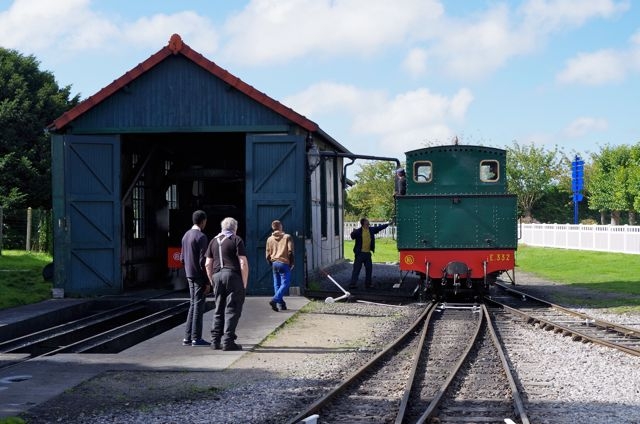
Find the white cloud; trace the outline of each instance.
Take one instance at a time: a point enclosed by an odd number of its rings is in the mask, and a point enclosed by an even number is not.
[[[582,0],[578,3],[574,0],[527,0],[518,10],[511,10],[506,3],[497,5],[481,13],[461,19],[445,19],[440,22],[432,43],[426,50],[432,60],[440,60],[446,73],[465,80],[482,78],[502,67],[514,56],[529,54],[545,45],[552,34],[583,25],[590,19],[610,18],[627,10],[630,6],[628,1],[617,2],[610,0]]]
[[[339,56],[354,54],[367,56],[408,39],[415,28],[428,25],[442,15],[444,9],[437,0],[400,0],[393,2],[386,0],[252,0],[244,10],[226,22],[225,31],[229,39],[224,49],[224,56],[230,61],[249,65],[280,63],[308,55]]]
[[[427,69],[427,65],[428,53],[424,49],[418,48],[414,48],[409,51],[404,60],[402,64],[403,68],[412,76],[420,76],[426,73]]]
[[[565,66],[556,76],[556,81],[563,84],[568,84],[601,85],[609,83],[617,83],[622,81],[631,73],[640,71],[640,31],[637,31],[629,37],[629,46],[621,49],[604,49],[588,53],[584,52],[580,53],[566,61]]]
[[[430,69],[441,69],[443,73],[463,79],[481,78],[501,67],[512,57],[529,53],[545,43],[551,34],[583,25],[589,20],[610,18],[625,11],[630,7],[628,1],[600,0],[581,0],[578,6],[575,0],[528,0],[518,9],[509,8],[510,3],[503,3],[462,19],[445,16],[445,4],[435,0],[402,0],[395,2],[384,0],[252,0],[244,9],[226,22],[223,55],[227,62],[249,65],[269,65],[307,56],[334,57],[349,55],[369,56],[382,54],[391,48],[402,50],[407,44],[411,45],[401,66],[412,76],[421,75],[426,71],[427,57]]]
[[[348,122],[348,134],[341,135],[339,139],[349,140],[349,148],[360,153],[373,155],[390,154],[395,157],[401,156],[405,151],[415,149],[429,141],[448,142],[456,132],[450,127],[463,120],[470,105],[473,101],[473,94],[468,89],[460,89],[453,97],[433,93],[423,88],[402,93],[391,98],[384,92],[362,90],[353,86],[324,82],[310,87],[305,91],[285,99],[284,103],[317,122],[328,120],[329,115],[339,116]],[[370,140],[376,140],[372,145]]]
[[[46,0],[15,0],[8,9],[0,13],[0,38],[4,47],[17,49],[24,53],[43,56],[83,54],[89,51],[116,51],[125,48],[128,53],[131,47],[156,50],[168,43],[171,34],[180,33],[186,43],[202,53],[211,53],[218,48],[218,36],[210,20],[190,11],[185,11],[170,15],[156,14],[133,21],[127,21],[117,16],[108,16],[93,11],[90,0],[68,0],[57,2]]]
[[[443,64],[444,72],[452,76],[464,79],[474,79],[481,78],[500,67],[513,55],[529,50],[529,42],[511,28],[509,11],[507,7],[503,5],[494,8],[481,15],[461,21],[450,21],[442,26],[436,43],[428,50],[430,55],[441,60]]]
[[[630,38],[631,45],[629,53],[629,65],[631,70],[636,71],[640,71],[640,30],[636,31]]]
[[[619,82],[625,79],[631,71],[640,71],[640,31],[638,31],[629,38],[629,46],[625,49],[603,49],[592,52],[582,52],[567,60],[564,67],[556,76],[556,82],[563,84],[570,84],[599,85]],[[536,17],[528,19],[533,24],[561,29],[563,20],[566,24],[580,25],[590,17],[599,17],[608,18],[624,12],[630,8],[630,2],[626,1],[615,2],[610,0],[596,0],[581,2],[579,8],[570,0],[557,0],[552,3],[546,3],[539,0],[531,0],[526,10]]]
[[[592,18],[610,18],[627,11],[630,7],[630,2],[626,0],[622,1],[604,0],[529,0],[520,8],[519,13],[524,16],[526,26],[538,32],[550,32],[566,30],[569,27],[579,27]]]
[[[226,19],[221,35],[208,18],[188,10],[171,14],[151,14],[136,19],[96,12],[98,6],[89,0],[68,0],[61,2],[46,0],[14,0],[8,9],[0,13],[0,38],[4,46],[48,57],[100,51],[123,51],[123,45],[148,52],[166,44],[171,34],[178,32],[189,46],[210,57],[215,53],[224,63],[253,65],[280,64],[311,55],[321,58],[338,58],[353,55],[364,57],[379,56],[392,50],[405,56],[400,66],[413,77],[439,71],[446,75],[466,79],[481,78],[501,67],[512,57],[528,53],[545,42],[551,33],[584,24],[588,19],[609,18],[629,8],[629,2],[609,0],[581,0],[578,8],[573,0],[528,0],[517,10],[509,3],[502,3],[464,18],[454,18],[445,14],[445,3],[438,0],[399,0],[393,3],[386,0],[250,0],[243,9]]]
[[[565,135],[572,138],[576,138],[581,137],[593,132],[600,132],[604,131],[608,129],[608,124],[607,120],[600,118],[583,117],[579,117],[570,123],[563,131]]]
[[[219,37],[211,21],[207,18],[203,17],[192,11],[183,11],[171,15],[157,14],[150,17],[143,17],[132,23],[126,24],[123,29],[123,36],[129,44],[136,45],[140,47],[156,49],[168,43],[170,36],[175,33],[180,34],[183,41],[195,50],[205,55],[211,54],[218,50]]]
[[[356,114],[364,108],[379,104],[383,104],[385,100],[385,94],[380,91],[363,91],[351,85],[341,84],[329,82],[319,82],[309,87],[305,90],[299,93],[289,96],[283,100],[284,104],[291,107],[299,113],[310,117],[323,115],[333,113],[344,114],[342,113]]]
[[[422,128],[431,127],[435,124],[439,124],[462,119],[474,97],[468,90],[462,89],[452,98],[432,93],[426,89],[418,89],[418,90],[402,93],[382,104],[377,104],[377,111],[367,107],[366,113],[360,113],[354,117],[354,130],[358,133],[383,135],[389,133],[393,134]]]
[[[109,32],[111,26],[89,10],[89,0],[72,0],[60,2],[53,2],[45,0],[15,0],[8,9],[0,14],[0,39],[3,45],[9,48],[15,48],[30,54],[45,50],[54,46],[62,50],[71,48],[79,43],[79,39],[85,30],[94,29],[85,34],[86,39],[92,39],[96,33]]]
[[[377,151],[391,151],[394,157],[404,158],[404,153],[408,151],[418,149],[430,145],[440,145],[450,143],[453,138],[456,134],[455,131],[444,123],[429,123],[413,128],[409,128],[393,133],[387,133],[382,135],[375,147]]]
[[[557,74],[556,79],[559,83],[567,84],[576,83],[588,85],[597,85],[612,82],[617,82],[623,79],[628,69],[627,64],[624,58],[625,54],[612,50],[602,50],[594,53],[582,53],[568,60],[564,69]]]

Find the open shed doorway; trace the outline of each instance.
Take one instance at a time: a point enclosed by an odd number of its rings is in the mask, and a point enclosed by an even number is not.
[[[220,221],[229,215],[239,221],[238,235],[245,237],[245,133],[160,133],[156,134],[124,134],[121,139],[122,267],[123,286],[126,291],[135,288],[158,288],[173,284],[179,273],[176,252],[180,250],[182,236],[192,225],[192,212],[202,208],[207,214],[208,220],[205,232],[210,239],[220,232]]]

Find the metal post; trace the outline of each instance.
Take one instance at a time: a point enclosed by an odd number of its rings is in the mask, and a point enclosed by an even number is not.
[[[32,208],[28,206],[27,213],[27,223],[26,244],[26,250],[27,252],[31,251],[31,234],[32,214]]]
[[[582,193],[584,182],[584,161],[580,158],[577,154],[571,164],[572,168],[572,185],[574,208],[574,224],[579,224],[578,203],[584,199]]]

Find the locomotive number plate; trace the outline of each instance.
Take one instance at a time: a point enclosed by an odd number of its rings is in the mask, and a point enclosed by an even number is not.
[[[489,262],[503,262],[510,261],[511,259],[511,254],[507,253],[497,253],[495,254],[490,254],[489,257]]]

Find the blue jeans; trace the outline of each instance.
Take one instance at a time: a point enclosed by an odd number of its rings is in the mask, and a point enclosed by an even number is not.
[[[273,301],[280,304],[284,303],[283,297],[287,292],[290,286],[291,282],[291,270],[289,265],[282,262],[276,261],[272,263],[274,291]]]

